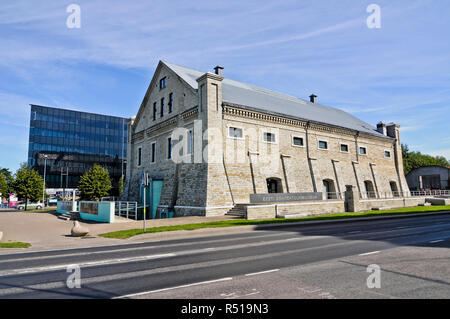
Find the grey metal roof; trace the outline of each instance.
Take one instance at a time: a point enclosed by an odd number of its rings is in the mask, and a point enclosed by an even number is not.
[[[253,85],[224,78],[222,85],[222,99],[225,104],[229,103],[250,109],[259,110],[275,114],[285,115],[291,117],[350,129],[369,134],[381,137],[387,137],[377,131],[376,128],[346,112],[339,109],[311,102],[281,93],[262,88]],[[206,73],[170,63],[161,61],[168,67],[177,74],[194,89],[198,89],[196,79]]]

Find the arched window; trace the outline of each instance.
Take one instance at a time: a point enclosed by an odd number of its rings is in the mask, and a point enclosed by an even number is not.
[[[336,189],[335,186],[334,181],[330,179],[325,179],[327,180],[323,180],[323,182],[325,197],[327,199],[336,199],[337,197]]]
[[[366,193],[368,198],[376,198],[376,195],[374,187],[372,181],[368,180],[366,180],[365,182],[364,180],[365,190],[366,188]]]
[[[268,193],[283,193],[281,181],[281,179],[277,178],[267,178],[267,185]]]
[[[400,195],[398,190],[397,183],[394,181],[390,181],[390,186],[392,193],[394,197],[399,197]]]

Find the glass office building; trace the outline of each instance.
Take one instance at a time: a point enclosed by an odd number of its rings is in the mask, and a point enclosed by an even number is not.
[[[96,163],[108,169],[113,182],[113,193],[117,193],[118,182],[121,176],[125,174],[126,166],[127,119],[123,118],[62,109],[35,105],[31,105],[28,163],[29,166],[34,167],[43,177],[45,164],[46,187],[52,189],[76,188],[82,175]]]

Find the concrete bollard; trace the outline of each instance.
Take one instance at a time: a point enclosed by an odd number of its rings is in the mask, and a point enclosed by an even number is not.
[[[74,221],[74,225],[72,229],[71,230],[71,235],[74,237],[81,237],[86,236],[89,232],[88,228],[81,226],[78,221]]]

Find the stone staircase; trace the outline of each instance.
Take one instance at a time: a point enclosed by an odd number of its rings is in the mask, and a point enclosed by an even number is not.
[[[232,216],[240,219],[244,219],[246,218],[245,207],[249,204],[237,204],[225,214],[228,216]]]
[[[63,220],[81,220],[79,212],[71,211],[73,212],[68,212],[64,214],[60,214],[56,217]]]

